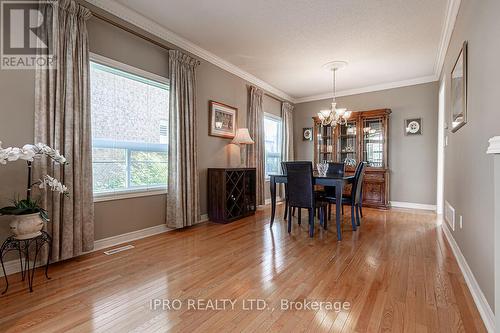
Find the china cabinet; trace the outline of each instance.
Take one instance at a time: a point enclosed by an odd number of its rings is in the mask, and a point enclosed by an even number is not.
[[[363,206],[385,209],[389,208],[389,176],[388,153],[388,139],[390,108],[369,111],[353,112],[346,125],[338,125],[334,128],[328,125],[323,126],[318,117],[313,117],[314,125],[314,163],[331,161],[336,162],[344,162],[346,166],[346,174],[353,174],[357,163],[364,161],[368,163],[363,184]],[[344,191],[349,192],[348,187]]]

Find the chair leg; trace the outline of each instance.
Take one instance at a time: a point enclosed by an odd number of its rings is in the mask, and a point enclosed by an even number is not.
[[[287,220],[288,206],[288,200],[285,200],[285,204],[284,215],[283,219],[286,220]]]
[[[321,207],[319,209],[318,207],[319,213],[319,218],[320,226],[323,226],[323,221],[324,217],[323,212],[324,212]]]
[[[295,207],[293,207],[292,212],[292,216],[295,216]]]
[[[301,208],[298,208],[298,225],[301,225]]]
[[[356,212],[357,226],[360,226],[360,208],[359,204],[357,205],[356,206]]]
[[[309,236],[312,238],[314,235],[314,207],[313,209],[309,209]]]
[[[331,220],[332,212],[331,205],[332,204],[328,203],[328,209],[327,207],[328,213],[328,220]]]
[[[342,215],[344,215],[344,206],[342,203]]]
[[[326,208],[324,205],[321,209],[320,207],[321,214],[321,218],[324,231],[325,230],[327,230],[327,223],[326,212]]]
[[[291,233],[292,221],[292,209],[289,205],[288,220],[288,233]]]
[[[353,231],[356,231],[357,229],[355,218],[355,205],[353,205],[355,204],[351,205],[351,221],[353,229]]]
[[[363,188],[362,186],[361,190],[359,206],[361,218],[363,217],[362,205],[363,199]]]

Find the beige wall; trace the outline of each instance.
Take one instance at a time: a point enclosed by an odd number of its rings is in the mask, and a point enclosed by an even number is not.
[[[500,11],[500,0],[462,0],[442,74],[446,81],[446,120],[450,124],[450,74],[455,61],[464,40],[469,42],[468,71],[468,123],[456,133],[447,132],[449,145],[445,149],[445,198],[456,210],[457,222],[461,214],[463,218],[463,229],[457,225],[453,235],[491,307],[494,308],[494,233],[493,158],[485,154],[489,138],[500,134],[500,114],[498,106],[500,67],[498,63],[500,56],[500,22],[498,18]]]
[[[20,146],[33,141],[34,123],[34,72],[29,70],[0,70],[0,139],[3,143],[3,147],[14,146]],[[17,194],[22,196],[25,195],[26,180],[26,172],[25,165],[21,162],[17,162],[5,165],[0,165],[0,206],[2,207],[10,203],[9,201]],[[9,234],[8,217],[0,217],[0,243]]]
[[[236,76],[202,60],[197,70],[197,101],[198,163],[200,175],[200,214],[207,214],[207,167],[236,167],[240,165],[239,147],[231,144],[229,139],[208,136],[208,100],[215,100],[238,108],[238,125],[242,127],[246,126],[247,104],[247,82]],[[166,50],[93,17],[88,23],[88,27],[91,52],[125,63],[156,74],[168,77],[168,55]],[[34,71],[18,70],[20,71],[0,71],[0,98],[2,102],[0,113],[3,120],[0,124],[1,139],[5,146],[19,146],[33,141],[34,103]],[[151,196],[95,203],[95,236],[97,240],[165,223],[166,208],[166,195]],[[0,168],[0,205],[6,205],[14,193],[24,194],[25,172],[19,165],[13,164]],[[279,115],[280,111],[280,102],[266,95],[264,101],[264,110]],[[0,241],[8,235],[8,223],[0,223]]]
[[[362,111],[383,108],[389,108],[393,111],[390,116],[389,131],[390,201],[436,205],[436,191],[437,139],[438,95],[438,86],[436,82],[363,94],[341,97],[337,99],[339,105],[355,111]],[[295,154],[297,160],[313,160],[313,141],[302,141],[302,128],[313,126],[312,117],[316,115],[319,110],[331,107],[331,99],[297,104],[294,111]],[[423,136],[404,136],[404,119],[418,117],[423,118]]]

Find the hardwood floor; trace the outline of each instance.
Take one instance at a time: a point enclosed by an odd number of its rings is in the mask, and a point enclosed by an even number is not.
[[[354,332],[392,331],[397,332],[484,332],[484,326],[452,253],[433,213],[400,210],[380,211],[367,209],[360,229],[356,232],[350,231],[348,209],[346,211],[343,241],[337,242],[334,227],[325,232],[317,228],[314,239],[308,238],[306,212],[300,228],[295,221],[291,235],[286,232],[286,224],[280,219],[269,229],[269,210],[265,209],[255,216],[226,225],[206,223],[184,230],[171,232],[132,242],[135,249],[108,256],[101,251],[52,265],[49,272],[53,280],[46,281],[41,270],[37,272],[33,294],[27,291],[18,274],[10,276],[11,286],[7,295],[0,297],[0,332],[157,332],[172,331],[195,332],[263,332],[267,331]],[[349,302],[338,312],[323,306],[314,310],[281,310],[281,299],[300,302],[304,301]],[[215,301],[225,299],[236,300],[233,311],[229,306],[224,310],[204,310],[197,304],[187,303],[197,299]],[[181,299],[183,303],[178,310],[151,309],[152,299]],[[261,299],[268,306],[263,310],[244,310],[250,307],[250,299]],[[170,306],[178,308],[174,301]]]

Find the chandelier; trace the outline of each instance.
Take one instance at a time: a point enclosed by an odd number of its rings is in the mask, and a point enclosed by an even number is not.
[[[331,125],[329,126],[336,127],[338,123],[340,125],[345,125],[350,117],[352,112],[347,110],[346,108],[337,108],[336,97],[336,71],[348,65],[346,61],[333,61],[328,63],[323,66],[324,68],[333,72],[333,100],[331,104],[331,109],[320,110],[318,114],[319,119],[321,120],[321,124],[324,126]]]

